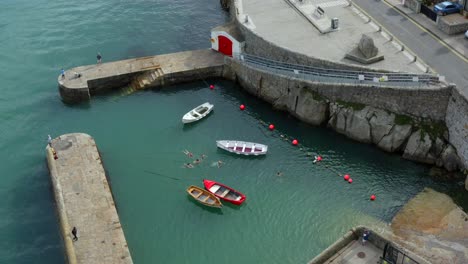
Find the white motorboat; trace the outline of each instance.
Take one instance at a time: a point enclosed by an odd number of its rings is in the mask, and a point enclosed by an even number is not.
[[[247,155],[264,155],[267,153],[268,147],[269,146],[257,143],[240,141],[230,140],[218,140],[220,141],[216,141],[218,147],[227,151],[238,154]]]
[[[201,119],[207,115],[211,112],[214,106],[208,102],[205,103],[193,109],[187,113],[183,116],[182,121],[184,124],[187,123],[191,123],[197,121]]]

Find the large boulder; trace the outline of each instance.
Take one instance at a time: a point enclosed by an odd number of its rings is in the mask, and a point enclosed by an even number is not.
[[[436,159],[430,153],[433,143],[430,137],[427,133],[424,133],[420,130],[418,130],[412,134],[409,139],[403,154],[403,158],[429,164],[434,164]]]
[[[441,159],[443,164],[443,166],[447,171],[451,172],[457,170],[460,166],[460,162],[459,158],[455,149],[452,145],[448,144],[446,148],[443,151],[441,155]]]
[[[412,130],[412,126],[410,125],[394,125],[389,133],[386,135],[377,143],[378,147],[386,151],[391,152],[397,151],[401,149],[404,143],[408,138],[410,135]]]
[[[369,36],[365,34],[363,34],[359,42],[358,47],[359,51],[363,54],[365,58],[369,58],[374,57],[378,54],[378,49],[375,45],[373,39]]]
[[[334,103],[330,105],[330,115],[331,117],[328,123],[329,126],[339,133],[344,134],[349,137],[358,141],[366,143],[371,143],[370,127],[369,122],[367,118],[369,113],[370,107],[366,107],[361,110],[355,110],[350,107],[348,108]]]
[[[295,115],[300,119],[308,123],[315,125],[320,125],[328,119],[328,103],[317,94],[315,92],[311,91],[307,88],[302,88],[297,100],[297,106],[295,110]]]
[[[365,107],[364,109],[357,111],[351,111],[346,118],[346,135],[351,138],[361,142],[367,143],[371,143],[371,131],[369,122],[367,118],[370,108],[371,107]]]
[[[388,135],[392,128],[393,128],[395,115],[379,109],[374,109],[370,115],[371,115],[369,122],[371,129],[371,135],[372,141],[374,144],[378,144],[382,139],[384,136]]]

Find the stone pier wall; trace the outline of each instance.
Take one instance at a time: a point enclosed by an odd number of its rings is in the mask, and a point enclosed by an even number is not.
[[[51,146],[47,146],[46,153],[55,200],[59,218],[61,234],[65,247],[67,262],[71,264],[129,264],[133,263],[122,228],[111,191],[95,141],[87,134],[74,133],[60,136],[52,141]],[[71,232],[73,227],[76,227],[78,240],[74,241]]]
[[[236,80],[249,92],[273,104],[279,108],[288,109],[293,115],[308,105],[306,101],[299,101],[304,93],[308,91],[316,93],[317,97],[321,96],[332,101],[343,101],[381,108],[399,114],[431,119],[441,121],[445,120],[445,114],[449,98],[451,94],[451,88],[448,86],[420,88],[416,87],[406,87],[376,86],[364,84],[352,84],[324,83],[301,80],[264,71],[242,64],[235,60],[231,59],[226,59],[226,66],[229,67],[231,76],[226,75],[227,78]]]

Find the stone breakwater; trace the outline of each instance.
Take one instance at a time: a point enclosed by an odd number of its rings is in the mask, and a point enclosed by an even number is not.
[[[93,138],[85,134],[75,133],[63,135],[51,141],[51,146],[46,147],[46,154],[60,225],[61,234],[65,247],[65,253],[68,263],[75,264],[114,264],[118,263],[125,264],[133,263],[122,228],[108,181],[106,177],[99,153]],[[73,241],[72,228],[76,227],[78,240]]]
[[[59,90],[60,94],[63,100],[68,103],[75,103],[90,100],[91,96],[97,94],[114,89],[126,87],[132,91],[140,90],[154,87],[198,80],[205,78],[222,76],[224,61],[224,56],[214,51],[206,49],[207,50],[198,50],[181,52],[169,54],[152,56],[92,65],[82,66],[70,69],[65,72],[65,76],[58,76]]]

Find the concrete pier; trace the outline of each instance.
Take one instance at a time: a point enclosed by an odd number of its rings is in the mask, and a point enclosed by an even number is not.
[[[46,153],[60,224],[61,234],[64,242],[67,260],[71,264],[113,264],[117,263],[126,264],[133,263],[122,228],[112,195],[105,173],[97,147],[93,138],[86,134],[75,133],[63,135],[52,140],[51,146],[47,146]],[[73,242],[72,227],[77,227],[78,240]]]
[[[221,77],[223,69],[224,59],[223,54],[207,49],[205,50],[197,50],[137,58],[106,63],[83,66],[70,69],[65,72],[65,77],[59,76],[58,79],[60,95],[65,102],[73,103],[90,100],[91,96],[95,94],[117,88],[122,88],[128,85],[130,89],[137,90],[197,80],[202,78],[217,77]]]

